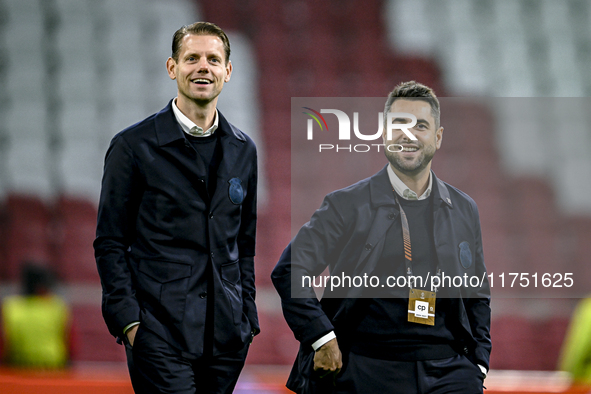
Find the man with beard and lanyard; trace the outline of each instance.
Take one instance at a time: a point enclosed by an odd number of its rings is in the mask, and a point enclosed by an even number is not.
[[[322,205],[302,228],[283,253],[272,274],[273,283],[281,297],[284,316],[301,346],[286,387],[298,393],[482,393],[484,379],[488,370],[491,347],[490,332],[490,292],[484,265],[479,217],[476,204],[468,195],[437,178],[431,170],[431,160],[441,145],[443,133],[439,118],[439,102],[432,89],[413,81],[397,85],[386,100],[385,113],[395,113],[393,123],[408,123],[414,114],[417,123],[406,128],[415,140],[400,129],[394,129],[390,139],[385,126],[383,136],[389,165],[371,177],[327,195]],[[321,301],[317,300],[311,287],[306,287],[301,279],[320,275],[328,265],[331,276],[377,276],[383,285],[388,277],[405,279],[405,287],[355,290],[343,289],[330,293],[328,286]],[[429,288],[430,283],[413,281],[412,277],[434,276],[485,277],[479,287],[450,287]],[[419,307],[429,310],[421,314]]]

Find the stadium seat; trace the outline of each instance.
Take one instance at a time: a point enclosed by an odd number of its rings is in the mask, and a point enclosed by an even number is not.
[[[72,310],[73,322],[75,326],[76,338],[76,350],[73,361],[116,362],[126,362],[125,352],[124,347],[117,344],[115,338],[110,335],[102,317],[101,309],[100,305],[84,304],[74,304]]]
[[[536,369],[541,370],[554,371],[558,366],[558,362],[563,341],[566,335],[570,320],[568,316],[554,316],[545,319],[539,322],[535,322],[536,330],[536,335],[532,343],[538,351],[538,357],[536,357]]]
[[[283,29],[274,25],[263,25],[258,28],[254,34],[254,43],[258,62],[259,70],[262,74],[272,73],[274,69],[286,70],[289,64],[293,59],[294,55],[293,52],[297,52],[292,49],[288,50],[284,44],[287,39],[288,35]]]
[[[444,128],[444,132],[443,147],[446,153],[481,156],[482,155],[495,155],[497,147],[495,137],[495,121],[492,114],[486,105],[486,101],[479,103],[462,98],[451,98],[445,97],[441,99],[441,124]]]
[[[551,186],[543,180],[529,177],[520,177],[512,180],[508,186],[507,192],[517,196],[511,206],[514,219],[514,224],[525,231],[534,230],[544,230],[551,231],[556,228],[557,224],[558,214],[553,191]]]
[[[285,321],[280,311],[259,311],[259,321],[261,329],[261,334],[254,338],[254,343],[265,344],[265,346],[252,346],[247,357],[247,362],[253,364],[281,365],[292,364],[296,357],[299,345]]]
[[[529,318],[514,316],[501,316],[492,320],[491,335],[495,340],[494,345],[495,349],[491,354],[491,368],[496,369],[529,370],[547,370],[552,371],[557,368],[561,345],[568,326],[569,317],[561,317],[547,318],[543,317],[535,318]]]
[[[99,279],[96,267],[92,245],[95,238],[97,210],[95,205],[86,200],[74,199],[62,196],[57,201],[55,210],[56,214],[56,231],[59,236],[57,244],[55,259],[55,268],[62,280],[68,283],[78,283],[82,282],[99,284]]]
[[[3,9],[6,22],[4,34],[12,38],[4,43],[11,49],[22,49],[25,45],[29,48],[34,48],[41,45],[40,41],[43,35],[43,16],[40,3],[36,2],[13,0],[5,0]],[[22,50],[19,52],[27,52]]]
[[[380,38],[384,36],[383,29],[384,31],[383,12],[383,7],[384,1],[380,0],[366,1],[360,1],[356,0],[347,2],[333,1],[332,5],[337,11],[337,17],[341,13],[341,17],[335,18],[333,24],[335,31],[348,31],[348,29],[356,35],[360,32],[368,33],[376,38]]]
[[[290,148],[291,144],[291,111],[268,111],[263,119],[263,128],[266,132],[266,140],[272,143],[273,147]]]
[[[249,2],[249,7],[244,9],[244,13],[249,15],[249,20],[251,17],[251,26],[281,25],[290,16],[283,13],[283,6],[282,2],[262,0],[253,0]]]
[[[291,239],[291,231],[290,227],[283,224],[289,220],[289,207],[286,207],[283,214],[278,216],[266,214],[259,215],[259,224],[257,226],[257,241],[255,262],[256,266],[256,282],[259,289],[268,288],[272,288],[270,275],[283,251]]]
[[[225,30],[239,30],[242,26],[242,11],[240,7],[241,2],[237,0],[231,0],[224,3],[224,7],[215,6],[212,2],[200,2],[199,6],[201,10],[203,20],[211,21]]]
[[[102,173],[102,167],[104,152],[98,149],[98,142],[96,136],[86,137],[82,136],[78,137],[71,136],[64,140],[60,154],[57,160],[59,175],[62,182],[61,188],[61,192],[72,195],[85,198],[92,203],[97,202],[99,197]]]
[[[506,290],[499,287],[497,278],[499,274],[511,272],[515,272],[521,269],[516,250],[517,249],[511,236],[505,230],[488,230],[484,225],[482,229],[484,260],[488,273],[494,275],[492,293],[494,297],[506,294]],[[496,280],[497,287],[494,285]]]
[[[536,357],[540,355],[532,341],[537,329],[533,325],[527,317],[511,316],[503,316],[492,319],[491,327],[491,337],[495,338],[494,348],[496,349],[491,354],[490,365],[491,369],[510,369],[527,370],[536,369],[537,363]]]
[[[284,110],[289,110],[290,106],[290,97],[295,96],[290,89],[290,76],[286,69],[274,68],[265,78],[265,89],[261,89],[259,96],[261,105],[261,109],[265,112],[279,111]],[[266,129],[264,132],[267,133]]]
[[[591,280],[591,266],[589,263],[589,256],[591,256],[591,242],[588,241],[591,239],[591,219],[584,217],[566,217],[563,222],[563,236],[565,241],[563,247],[560,267],[565,271],[572,271],[577,279],[574,284],[578,297],[589,297],[589,292],[588,284]]]
[[[1,269],[3,279],[14,282],[19,280],[22,264],[31,261],[49,266],[52,260],[52,254],[54,245],[53,234],[52,212],[43,200],[32,196],[11,194],[5,199],[6,219],[4,227],[5,243],[5,259]]]

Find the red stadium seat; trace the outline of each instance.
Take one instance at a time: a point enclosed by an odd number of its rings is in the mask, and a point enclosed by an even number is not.
[[[299,343],[295,339],[292,332],[287,325],[280,311],[274,312],[269,312],[259,311],[259,321],[261,329],[261,333],[254,340],[253,344],[249,350],[247,359],[247,363],[256,364],[266,364],[271,365],[292,364],[295,359],[299,347]]]
[[[59,239],[55,257],[55,268],[63,280],[69,282],[93,282],[98,284],[99,280],[92,244],[95,239],[97,211],[94,204],[84,200],[72,199],[63,196],[56,202],[56,221]]]
[[[262,25],[254,34],[254,43],[260,72],[265,75],[272,73],[275,69],[286,70],[293,55],[291,50],[285,45],[288,35],[284,30],[276,26]]]
[[[532,341],[536,329],[527,318],[516,316],[501,316],[503,317],[494,318],[491,325],[491,335],[494,339],[494,350],[491,354],[491,358],[490,365],[491,369],[509,369],[528,370],[537,369],[531,362],[539,355]]]
[[[259,27],[272,25],[281,28],[285,19],[286,15],[284,15],[282,2],[263,0],[252,0],[248,2],[244,2],[249,5],[241,10],[245,20],[248,19],[251,27]],[[225,10],[225,4],[219,4],[218,8]]]
[[[239,7],[242,2],[235,0],[224,1],[224,8],[215,5],[215,2],[200,2],[200,6],[204,15],[204,20],[212,22],[216,24],[225,30],[236,30],[240,28],[242,23],[241,16],[244,14],[240,11]]]
[[[18,280],[22,264],[27,261],[33,261],[39,264],[49,265],[52,257],[53,241],[52,215],[51,210],[40,198],[22,195],[9,195],[6,201],[6,215],[4,224],[5,238],[5,255],[4,264],[0,268],[2,276],[5,280],[14,281]]]
[[[554,196],[554,192],[551,186],[545,180],[528,177],[521,177],[512,180],[508,186],[507,192],[514,196],[512,207],[512,214],[514,217],[514,224],[524,231],[537,230],[544,229],[548,231],[552,231],[556,229],[558,225],[558,214]]]
[[[441,124],[445,129],[443,143],[446,152],[450,154],[473,155],[481,156],[484,155],[496,155],[496,146],[494,130],[494,120],[490,111],[482,105],[475,103],[467,103],[465,99],[451,98],[442,97],[440,101],[441,103]]]
[[[110,335],[102,317],[100,305],[83,305],[73,305],[72,312],[76,335],[76,350],[73,361],[125,362],[126,360],[124,347],[117,344],[115,338]]]
[[[290,82],[290,76],[287,71],[280,68],[272,68],[265,77],[265,86],[267,87],[260,92],[261,105],[263,112],[282,111],[290,110],[290,97],[292,96]]]
[[[281,149],[289,149],[291,145],[291,112],[288,110],[280,110],[276,111],[268,111],[263,119],[263,128],[265,131],[266,136],[265,140],[274,148],[278,147]],[[302,111],[306,111],[303,108]]]

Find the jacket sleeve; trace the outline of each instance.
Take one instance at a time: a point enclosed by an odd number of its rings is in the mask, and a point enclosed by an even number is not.
[[[484,366],[489,370],[489,362],[492,345],[490,334],[491,313],[490,302],[490,289],[483,256],[482,237],[477,205],[472,201],[473,219],[473,225],[475,237],[475,253],[476,275],[484,279],[482,286],[477,288],[470,296],[463,299],[465,308],[476,345],[473,351],[473,355],[476,363]]]
[[[127,263],[126,254],[135,237],[135,225],[143,188],[139,170],[135,162],[132,150],[121,135],[117,135],[113,139],[106,154],[101,193],[99,203],[96,238],[94,242],[95,256],[103,292],[102,301],[103,316],[110,332],[114,336],[121,338],[123,334],[123,328],[130,323],[139,320],[139,308]]]
[[[335,250],[343,233],[343,220],[332,203],[331,195],[327,195],[321,207],[314,214],[309,222],[305,224],[284,251],[271,275],[273,283],[281,298],[284,316],[296,339],[303,343],[310,343],[334,329],[333,325],[323,309],[310,283],[313,278],[321,274],[328,265],[329,257]]]
[[[257,185],[258,177],[257,158],[255,153],[253,161],[253,168],[248,180],[248,185],[245,198],[242,205],[241,221],[238,239],[240,258],[241,283],[242,287],[243,307],[245,313],[250,323],[255,335],[259,333],[260,329],[255,301],[256,294],[255,281],[255,271],[254,262],[256,233],[257,211]]]

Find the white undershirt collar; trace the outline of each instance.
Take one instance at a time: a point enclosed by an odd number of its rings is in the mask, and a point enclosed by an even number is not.
[[[420,196],[417,196],[416,192],[410,189],[396,174],[393,170],[390,164],[387,167],[388,176],[393,187],[397,194],[407,200],[423,200],[429,197],[431,193],[432,189],[432,176],[429,172],[429,181],[428,186],[424,193]]]
[[[180,125],[183,131],[187,134],[197,137],[204,137],[212,135],[218,128],[219,120],[218,112],[216,107],[213,125],[208,129],[204,131],[201,127],[198,126],[185,115],[181,111],[176,104],[177,97],[175,98],[172,103],[173,112],[177,121]]]

